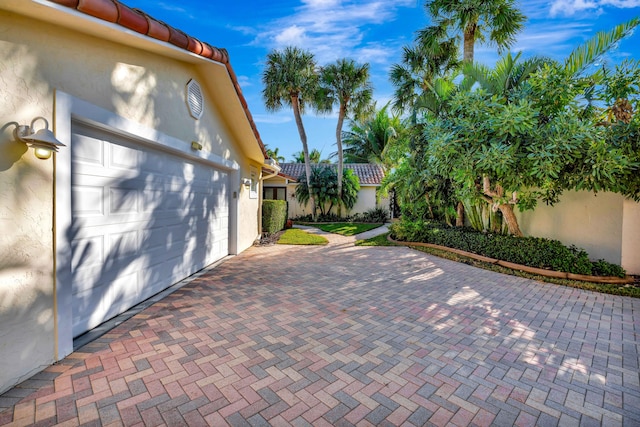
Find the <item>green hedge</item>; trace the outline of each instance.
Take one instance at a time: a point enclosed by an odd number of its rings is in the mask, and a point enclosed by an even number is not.
[[[625,270],[620,266],[601,260],[594,262],[590,261],[587,253],[583,250],[574,246],[566,247],[559,241],[542,238],[528,237],[520,237],[480,232],[467,228],[452,227],[439,223],[427,221],[403,221],[392,225],[390,229],[392,234],[397,240],[429,243],[458,249],[484,256],[528,266],[578,274],[601,276],[625,276]]]
[[[272,234],[284,229],[287,217],[287,202],[283,200],[263,200],[262,205],[262,229],[263,233]]]

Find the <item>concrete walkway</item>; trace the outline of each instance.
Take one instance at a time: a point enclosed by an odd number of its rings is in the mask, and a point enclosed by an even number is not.
[[[0,424],[16,425],[253,425],[371,426],[376,425],[620,426],[640,425],[640,381],[639,366],[640,300],[556,286],[481,270],[400,247],[354,247],[354,239],[329,234],[329,246],[301,247],[279,245],[253,248],[219,266],[120,325],[107,334],[0,397]]]

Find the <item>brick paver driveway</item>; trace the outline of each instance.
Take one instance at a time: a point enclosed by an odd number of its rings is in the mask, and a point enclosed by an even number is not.
[[[251,249],[221,265],[0,398],[4,406],[16,404],[0,414],[0,423],[30,424],[199,425],[512,425],[640,425],[640,402],[638,334],[640,330],[640,300],[587,292],[498,274],[433,257],[405,248],[354,248],[351,239],[334,237],[331,245],[324,247],[277,246]]]

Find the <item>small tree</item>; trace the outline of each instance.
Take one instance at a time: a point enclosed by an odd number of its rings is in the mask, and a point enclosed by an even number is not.
[[[311,183],[311,189],[316,196],[317,208],[319,208],[322,216],[329,215],[333,207],[340,203],[344,205],[347,210],[351,210],[355,205],[360,187],[358,178],[351,169],[345,169],[343,177],[342,199],[338,198],[337,171],[333,165],[317,166],[312,168]],[[307,184],[306,176],[304,174],[298,178],[298,184],[296,188],[296,197],[301,204],[306,205],[309,200],[309,187]]]

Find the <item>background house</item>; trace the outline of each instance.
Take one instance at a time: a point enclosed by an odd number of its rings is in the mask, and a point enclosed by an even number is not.
[[[280,174],[264,180],[264,199],[288,200],[288,213],[290,218],[311,214],[311,205],[301,205],[295,197],[295,189],[298,185],[297,178],[305,174],[305,165],[301,163],[282,163]],[[351,169],[359,179],[360,187],[356,204],[350,212],[343,211],[343,215],[351,215],[379,207],[389,210],[389,198],[377,198],[376,193],[384,177],[384,171],[381,166],[374,164],[344,164],[345,169]],[[311,167],[336,167],[336,165],[324,164],[315,164]],[[337,213],[335,207],[332,213]]]
[[[73,351],[73,338],[223,257],[245,250],[259,236],[260,182],[262,170],[277,171],[270,163],[225,50],[215,48],[116,1],[86,0],[3,0],[0,4],[0,127],[0,383],[0,393]],[[50,159],[35,158],[34,151],[14,136],[16,124],[29,125],[35,117],[34,129],[48,127],[65,146]]]

